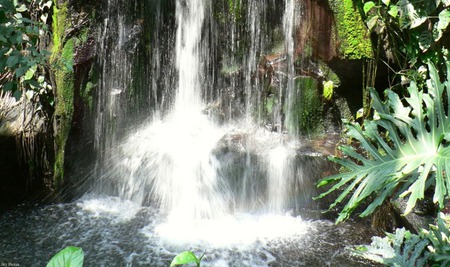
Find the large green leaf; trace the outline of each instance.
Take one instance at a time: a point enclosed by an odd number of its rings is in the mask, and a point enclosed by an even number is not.
[[[83,265],[84,257],[84,253],[82,249],[78,247],[69,246],[59,252],[55,255],[51,259],[46,266],[49,267],[82,267]]]
[[[446,111],[450,110],[450,100],[449,81],[442,84],[435,66],[429,63],[430,78],[427,82],[427,92],[421,91],[413,80],[408,88],[409,96],[402,100],[393,90],[386,90],[386,101],[382,101],[375,90],[371,88],[372,104],[374,109],[379,115],[379,119],[365,121],[363,127],[357,123],[346,124],[348,137],[358,141],[360,145],[359,149],[349,146],[339,147],[345,157],[339,158],[335,157],[330,159],[343,166],[348,171],[325,178],[319,182],[319,186],[335,183],[330,189],[318,197],[322,197],[340,188],[345,187],[340,195],[330,207],[335,207],[339,202],[347,201],[336,222],[345,221],[355,209],[370,196],[373,200],[360,216],[366,216],[370,214],[387,199],[408,198],[405,214],[410,213],[418,200],[423,198],[425,190],[433,186],[435,189],[433,201],[443,207],[445,200],[450,195],[450,173],[446,171],[450,164],[450,149],[445,138],[450,138],[450,120]],[[443,96],[447,97],[444,102]]]
[[[200,262],[202,257],[201,256],[199,260],[194,253],[190,251],[185,251],[175,256],[171,263],[170,267],[175,266],[182,265],[191,263],[195,263],[198,266],[200,266]]]

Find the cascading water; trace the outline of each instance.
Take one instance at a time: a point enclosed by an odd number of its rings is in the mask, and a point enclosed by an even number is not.
[[[246,115],[244,130],[251,128],[251,133],[243,132],[237,141],[244,146],[245,154],[242,175],[237,181],[230,181],[231,176],[223,175],[224,164],[231,164],[217,158],[222,156],[216,150],[237,127],[233,123],[219,127],[201,111],[205,106],[201,97],[206,72],[202,68],[202,64],[209,55],[202,50],[202,31],[205,21],[206,2],[200,1],[190,2],[176,1],[176,27],[175,62],[178,78],[175,100],[173,106],[164,118],[154,118],[152,122],[142,127],[128,138],[121,146],[123,158],[118,156],[120,196],[141,203],[158,203],[162,211],[168,214],[169,221],[187,221],[194,222],[201,219],[216,219],[232,213],[235,210],[260,213],[268,210],[281,214],[289,208],[284,199],[290,196],[286,193],[292,191],[291,186],[295,182],[294,165],[284,163],[290,150],[281,145],[282,135],[255,128],[251,121],[251,115]],[[253,96],[258,84],[253,84],[251,77],[256,71],[256,54],[263,44],[259,41],[261,18],[260,9],[265,3],[253,2],[248,5],[249,11],[248,25],[251,30],[251,52],[246,59],[245,83],[247,95],[247,109],[253,108],[259,102],[254,102]],[[275,146],[273,156],[265,157],[265,149],[253,149],[251,143],[255,146],[268,147]],[[266,185],[260,183],[263,176],[267,176],[268,181]],[[259,158],[268,162],[268,167],[258,162]],[[231,189],[237,186],[243,189],[236,192]],[[251,141],[245,141],[244,137],[250,135]],[[286,6],[292,10],[293,3]],[[291,175],[293,182],[287,182]],[[288,12],[286,16],[294,16]],[[252,114],[248,109],[247,114]]]
[[[285,11],[283,17],[283,27],[285,39],[286,74],[286,91],[287,96],[286,101],[288,104],[286,112],[286,117],[285,126],[288,130],[291,133],[298,136],[299,132],[297,124],[299,120],[297,114],[294,109],[293,101],[298,101],[298,95],[296,91],[295,78],[296,74],[295,67],[295,29],[299,26],[296,25],[299,16],[297,9],[295,8],[299,6],[295,4],[297,0],[285,0]]]
[[[285,194],[293,174],[287,172],[292,169],[289,165],[291,162],[287,151],[285,147],[279,146],[272,150],[269,155],[268,159],[268,195],[269,211],[278,214],[282,213],[286,207],[287,198],[291,197]]]
[[[125,0],[104,1],[106,17],[99,31],[101,78],[97,107],[95,140],[98,156],[92,176],[90,193],[75,202],[38,208],[24,216],[22,210],[14,211],[0,220],[0,247],[7,248],[0,252],[0,261],[44,265],[46,259],[60,247],[70,245],[81,246],[86,253],[85,264],[91,266],[168,266],[174,255],[188,249],[200,254],[206,250],[203,266],[225,267],[230,266],[360,266],[361,262],[350,258],[345,249],[346,244],[359,243],[365,228],[355,225],[335,226],[331,221],[306,221],[299,216],[303,208],[312,210],[311,198],[314,194],[314,180],[326,162],[321,158],[304,151],[293,132],[294,138],[284,133],[293,115],[282,118],[282,106],[295,96],[294,41],[296,0],[284,0],[284,11],[272,14],[285,39],[278,53],[286,55],[282,84],[287,84],[279,95],[276,127],[266,127],[260,106],[266,105],[259,58],[274,46],[269,44],[276,30],[268,30],[268,15],[282,4],[275,0],[233,1],[182,0],[137,2],[125,13]],[[14,250],[25,251],[34,245],[47,250],[24,254],[20,261],[15,260]],[[212,14],[213,6],[225,4],[227,9],[217,13],[230,15],[230,21]],[[151,45],[140,45],[146,37],[144,30],[152,29]],[[11,249],[11,232],[18,244]],[[212,67],[221,65],[226,70],[222,72]]]
[[[120,162],[122,174],[120,176],[123,185],[120,191],[120,196],[144,203],[147,197],[153,198],[168,215],[170,221],[190,221],[203,218],[213,218],[225,213],[227,200],[226,189],[217,178],[216,161],[211,152],[223,134],[202,112],[203,104],[201,100],[202,76],[201,59],[205,57],[202,53],[200,46],[205,7],[203,1],[188,2],[176,1],[176,20],[177,24],[176,41],[176,68],[178,72],[178,87],[176,91],[175,103],[169,114],[164,119],[156,119],[133,134],[121,147],[125,157]]]

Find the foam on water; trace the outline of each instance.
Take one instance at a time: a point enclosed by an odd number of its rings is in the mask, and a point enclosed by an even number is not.
[[[141,205],[135,202],[128,200],[122,200],[117,197],[110,197],[100,198],[92,196],[85,196],[77,205],[84,211],[88,212],[94,217],[108,217],[112,219],[116,222],[125,222],[130,220],[134,218],[138,211],[142,209]]]
[[[247,248],[258,242],[265,242],[281,238],[293,237],[299,238],[306,233],[310,225],[299,217],[293,217],[289,215],[262,215],[236,214],[233,216],[228,216],[221,219],[209,220],[204,220],[188,223],[181,221],[177,223],[165,223],[157,225],[154,230],[165,242],[176,244],[180,246],[192,244],[199,244],[205,247],[224,248],[237,247],[241,249]],[[152,235],[153,231],[146,231],[144,228],[143,233],[147,235]]]
[[[5,262],[20,263],[21,266],[45,266],[50,257],[66,246],[77,246],[83,248],[85,255],[85,266],[140,266],[167,267],[175,255],[189,249],[199,256],[206,252],[202,266],[225,267],[247,266],[256,267],[281,266],[374,266],[369,263],[358,261],[344,247],[359,244],[370,243],[370,234],[365,226],[344,224],[336,225],[329,221],[306,221],[289,215],[261,216],[238,214],[235,218],[229,217],[222,220],[201,221],[195,226],[184,225],[181,220],[177,225],[168,225],[155,208],[136,206],[128,201],[117,198],[92,195],[76,202],[56,205],[23,207],[0,214],[0,258]]]
[[[122,148],[124,155],[120,162],[122,174],[118,177],[122,180],[121,196],[142,203],[151,196],[168,215],[170,220],[193,220],[201,218],[213,218],[226,213],[227,194],[217,176],[217,166],[215,158],[211,153],[218,141],[224,135],[221,130],[213,126],[206,116],[198,112],[192,111],[161,121],[154,122],[149,126],[144,127],[131,136],[124,144]]]

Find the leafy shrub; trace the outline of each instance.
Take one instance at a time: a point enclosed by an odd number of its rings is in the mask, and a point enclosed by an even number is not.
[[[395,234],[387,233],[387,236],[383,238],[379,237],[373,237],[371,245],[358,248],[356,254],[373,261],[389,266],[401,267],[406,266],[414,266],[418,267],[425,266],[430,255],[425,249],[429,242],[427,239],[423,239],[417,235],[411,233],[403,228],[396,230]]]
[[[429,62],[428,66],[430,78],[426,83],[427,87],[422,92],[413,80],[408,87],[408,96],[401,100],[397,93],[391,90],[386,90],[387,100],[383,102],[375,90],[371,89],[372,103],[376,115],[373,120],[365,120],[363,127],[358,123],[346,123],[347,136],[358,141],[360,145],[358,149],[348,145],[340,147],[343,157],[332,157],[331,160],[341,165],[347,171],[322,179],[317,186],[322,186],[335,183],[330,189],[319,196],[319,198],[341,188],[345,187],[340,195],[329,208],[333,208],[340,202],[347,201],[336,222],[345,221],[355,209],[368,198],[372,197],[370,205],[362,212],[361,217],[367,216],[386,200],[408,197],[407,207],[403,213],[407,214],[415,207],[417,200],[424,198],[424,193],[429,187],[434,189],[433,201],[442,208],[450,192],[450,172],[445,171],[450,165],[450,148],[447,143],[450,139],[450,119],[447,114],[450,109],[450,80],[441,84],[438,72],[433,64]],[[447,66],[447,72],[450,73],[450,62]]]
[[[17,99],[21,97],[24,90],[30,100],[35,94],[47,94],[51,89],[50,85],[45,82],[44,76],[40,73],[39,68],[47,64],[49,52],[41,48],[41,37],[48,34],[48,28],[46,24],[49,10],[52,4],[51,0],[47,1],[41,0],[36,1],[0,0],[0,87],[5,91],[11,91]],[[39,16],[39,21],[31,19],[31,16]]]
[[[359,247],[354,253],[370,260],[389,266],[403,267],[404,266],[413,266],[417,267],[428,266],[449,266],[450,262],[450,235],[448,218],[441,212],[437,219],[436,225],[430,225],[430,230],[421,230],[420,235],[412,234],[403,228],[396,230],[395,234],[391,234],[387,233],[386,237],[382,238],[373,236],[371,245]]]
[[[189,251],[185,251],[181,253],[180,253],[174,257],[174,258],[171,263],[170,267],[187,264],[194,263],[195,263],[197,267],[200,267],[201,259],[203,258],[204,254],[199,258],[197,258],[195,254],[193,252]]]
[[[82,249],[78,247],[70,246],[69,246],[60,251],[56,254],[51,259],[46,266],[47,267],[81,267],[83,266],[84,258],[84,253]]]
[[[421,233],[424,236],[429,240],[429,244],[428,248],[431,253],[430,259],[435,265],[440,266],[450,266],[450,227],[449,218],[442,213],[440,213],[438,217],[436,225],[430,225],[430,230],[422,230]]]
[[[388,55],[399,67],[403,69],[419,65],[431,59],[436,63],[442,59],[442,54],[440,42],[443,35],[450,23],[450,11],[448,8],[450,5],[450,0],[417,1],[413,0],[384,0],[378,1],[362,0],[363,6],[362,11],[366,18],[366,23],[369,29],[379,34],[380,38],[378,42],[382,42],[385,49],[387,49]]]

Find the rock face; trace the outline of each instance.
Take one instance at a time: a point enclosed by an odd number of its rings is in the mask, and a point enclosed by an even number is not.
[[[52,159],[47,148],[47,137],[45,133],[47,124],[44,117],[39,110],[35,109],[33,104],[23,98],[18,101],[13,97],[8,94],[2,94],[0,91],[0,183],[2,184],[0,191],[0,210],[21,202],[21,201],[40,198],[48,193],[48,188],[46,184],[51,183],[51,173],[48,172],[48,161]]]
[[[338,51],[339,44],[335,41],[337,36],[335,17],[328,1],[316,0],[304,0],[302,3],[302,11],[303,9],[300,26],[296,33],[296,39],[297,43],[296,50],[297,55],[301,56],[308,53],[312,58],[326,62],[330,62],[334,58],[339,56]]]
[[[287,79],[295,79],[296,88],[294,93],[290,93],[291,99],[275,103],[283,95],[289,94],[283,90],[290,81],[286,81],[288,67],[288,63],[285,51],[274,54],[264,54],[259,66],[260,76],[263,84],[267,84],[266,95],[261,97],[265,99],[264,107],[269,119],[274,116],[273,112],[281,113],[281,120],[286,119],[286,113],[291,112],[296,119],[295,122],[287,122],[287,128],[293,128],[289,124],[295,123],[299,129],[300,133],[311,135],[333,132],[339,132],[341,127],[340,122],[342,118],[348,119],[355,114],[358,109],[362,107],[362,91],[365,62],[372,57],[371,40],[357,8],[351,0],[333,0],[329,1],[315,0],[296,1],[302,14],[298,16],[294,34],[295,54],[294,52],[295,77]],[[294,103],[291,110],[285,110],[285,105],[288,101]],[[324,91],[323,84],[333,84]],[[272,121],[268,124],[275,125],[276,123]]]

